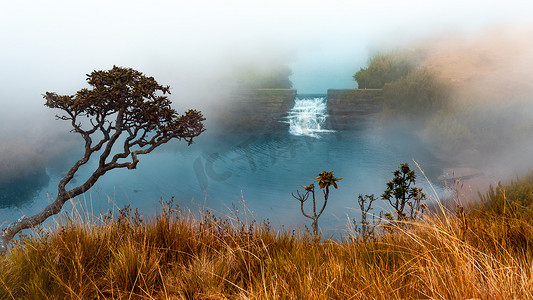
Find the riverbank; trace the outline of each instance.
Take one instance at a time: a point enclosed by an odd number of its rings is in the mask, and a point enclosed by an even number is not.
[[[304,229],[273,231],[267,222],[261,223],[248,219],[245,214],[222,217],[206,212],[199,216],[180,210],[171,203],[164,203],[162,213],[147,221],[128,208],[117,215],[88,220],[79,215],[60,221],[54,229],[42,230],[21,238],[6,257],[0,260],[0,295],[2,299],[41,298],[216,299],[345,299],[349,298],[370,299],[442,298],[447,299],[525,299],[533,297],[533,276],[531,272],[533,236],[533,211],[508,209],[502,214],[489,209],[475,208],[468,210],[447,211],[443,208],[435,214],[430,214],[422,221],[391,227],[365,242],[354,228],[347,228],[349,235],[344,241],[317,240]]]

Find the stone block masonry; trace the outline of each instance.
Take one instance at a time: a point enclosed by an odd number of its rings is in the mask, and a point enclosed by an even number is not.
[[[229,133],[272,133],[287,132],[289,125],[283,122],[288,113],[293,107],[297,93],[297,89],[256,89],[235,91],[227,95],[226,99],[213,116],[215,125],[208,130]],[[349,130],[367,127],[376,124],[383,105],[383,91],[379,89],[329,89],[327,93],[327,107],[328,117],[326,121],[326,129],[341,130]]]
[[[327,93],[328,121],[328,128],[335,130],[347,130],[370,126],[377,123],[378,117],[382,110],[383,106],[383,91],[380,89],[329,89]]]
[[[284,131],[288,131],[288,124],[282,122],[287,115],[289,110],[293,107],[297,92],[297,89],[256,89],[252,90],[242,90],[231,93],[227,102],[217,113],[217,122],[221,129],[226,129],[232,132],[255,133],[253,132],[270,133],[274,133]]]

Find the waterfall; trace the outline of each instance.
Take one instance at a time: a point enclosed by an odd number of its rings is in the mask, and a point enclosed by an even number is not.
[[[332,130],[323,129],[327,114],[327,106],[325,97],[311,97],[307,98],[296,98],[294,107],[288,112],[289,133],[298,136],[309,136],[318,138],[320,133],[325,133],[332,132]]]

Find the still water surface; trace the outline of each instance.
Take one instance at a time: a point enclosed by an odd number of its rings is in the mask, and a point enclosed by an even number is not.
[[[310,183],[322,170],[333,171],[335,176],[344,178],[339,182],[339,188],[331,190],[328,205],[319,223],[323,231],[332,234],[344,230],[350,219],[357,218],[360,214],[356,200],[358,194],[381,194],[385,188],[385,182],[392,180],[392,171],[398,168],[400,163],[407,162],[414,168],[413,158],[419,163],[430,177],[437,177],[440,171],[435,165],[436,160],[413,135],[407,132],[390,132],[375,128],[338,132],[325,129],[325,98],[313,97],[298,100],[294,109],[283,122],[291,124],[287,132],[276,134],[260,134],[219,137],[202,136],[190,147],[177,143],[166,145],[157,151],[142,157],[137,170],[113,170],[100,179],[91,190],[73,201],[77,209],[84,209],[94,216],[129,205],[148,217],[160,209],[159,200],[173,198],[184,209],[198,210],[204,208],[212,209],[222,214],[228,214],[233,204],[241,205],[244,201],[246,207],[258,220],[269,219],[274,227],[288,226],[295,228],[311,222],[300,214],[300,203],[290,195]],[[37,212],[54,199],[60,174],[49,169],[49,184],[38,192],[34,198],[21,205],[0,208],[0,218],[11,223],[23,214],[30,215]],[[82,169],[73,183],[82,182],[96,166],[96,162]],[[428,183],[417,170],[419,184],[431,195]],[[72,212],[73,204],[68,203],[63,210]],[[443,189],[435,186],[439,192]]]

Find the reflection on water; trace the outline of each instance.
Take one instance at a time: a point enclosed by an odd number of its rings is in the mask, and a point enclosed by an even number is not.
[[[0,208],[20,207],[30,202],[38,195],[39,191],[48,185],[50,178],[44,168],[38,168],[33,172],[22,177],[11,179],[8,177],[0,181]]]

